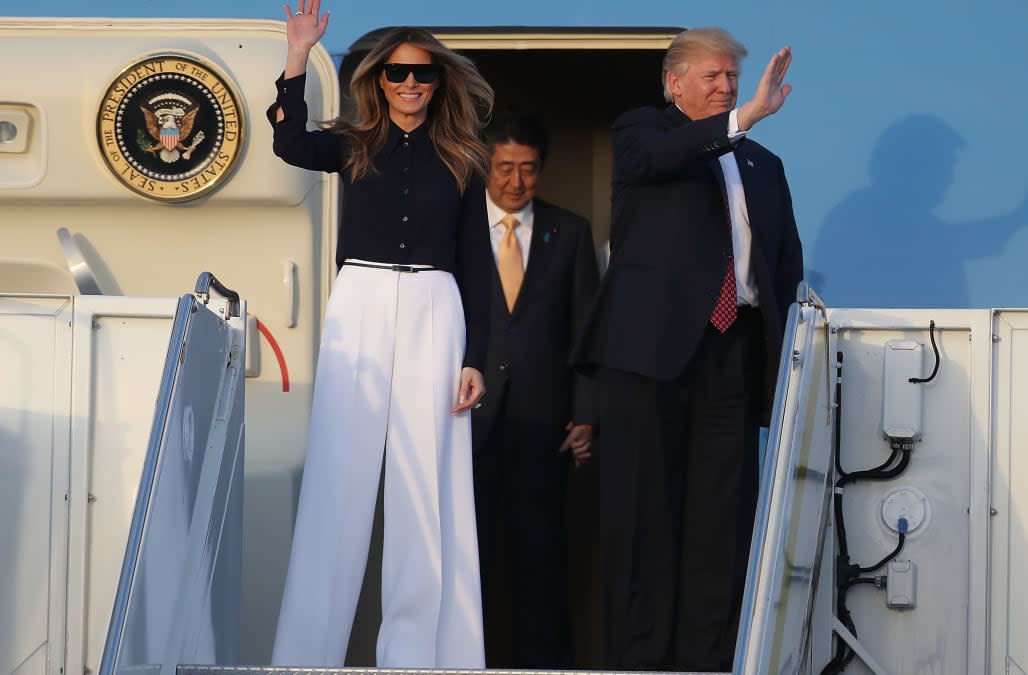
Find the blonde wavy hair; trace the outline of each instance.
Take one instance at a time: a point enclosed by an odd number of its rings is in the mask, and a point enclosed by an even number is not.
[[[409,44],[432,54],[432,62],[440,68],[439,85],[429,104],[427,121],[429,135],[440,157],[456,179],[461,193],[465,190],[469,179],[474,171],[484,176],[488,169],[488,152],[479,134],[488,121],[493,107],[494,93],[471,60],[450,50],[426,30],[419,28],[403,27],[390,30],[363,59],[354,72],[351,82],[351,95],[356,104],[357,116],[352,123],[338,117],[325,127],[349,137],[353,143],[343,168],[351,170],[353,181],[359,180],[375,170],[372,159],[384,146],[388,133],[390,121],[388,104],[379,82],[380,73],[390,54],[402,44]]]

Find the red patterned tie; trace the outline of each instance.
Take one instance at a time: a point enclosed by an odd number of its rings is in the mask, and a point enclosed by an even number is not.
[[[734,264],[734,257],[730,257],[719,297],[710,318],[711,323],[720,333],[725,333],[737,318],[737,294]]]

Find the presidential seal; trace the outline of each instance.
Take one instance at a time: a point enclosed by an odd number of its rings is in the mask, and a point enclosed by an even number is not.
[[[102,100],[97,119],[98,144],[105,160],[115,176],[130,189],[152,199],[169,202],[190,200],[208,193],[229,177],[241,151],[244,130],[239,98],[220,74],[196,59],[180,54],[152,56],[128,67],[110,84]]]

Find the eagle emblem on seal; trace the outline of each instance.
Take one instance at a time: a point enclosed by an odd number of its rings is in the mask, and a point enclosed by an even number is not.
[[[140,128],[137,132],[137,145],[145,152],[158,156],[166,163],[170,164],[182,159],[190,159],[193,151],[204,141],[205,135],[201,129],[193,136],[193,130],[199,109],[187,97],[170,93],[152,98],[140,108],[145,120],[146,131]]]
[[[185,202],[211,193],[227,180],[238,166],[245,137],[245,109],[241,107],[240,98],[227,76],[205,62],[188,55],[171,52],[147,56],[123,68],[110,82],[97,111],[97,143],[106,163],[116,180],[143,197],[163,202]]]

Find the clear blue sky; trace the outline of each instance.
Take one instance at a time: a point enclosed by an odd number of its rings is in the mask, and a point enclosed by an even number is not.
[[[694,20],[699,6],[717,7],[717,2],[700,2],[686,10],[683,3],[664,0],[636,2],[605,0],[524,0],[518,2],[488,2],[461,0],[428,1],[424,0],[365,0],[361,2],[323,2],[323,8],[332,12],[329,32],[324,42],[331,53],[343,50],[354,40],[370,30],[391,25],[537,25],[588,26],[599,25],[654,26],[685,25],[688,12]],[[0,0],[0,15],[11,16],[170,17],[248,18],[283,19],[282,2],[256,0],[225,0],[218,2],[195,0],[55,0],[42,4],[13,0]]]

